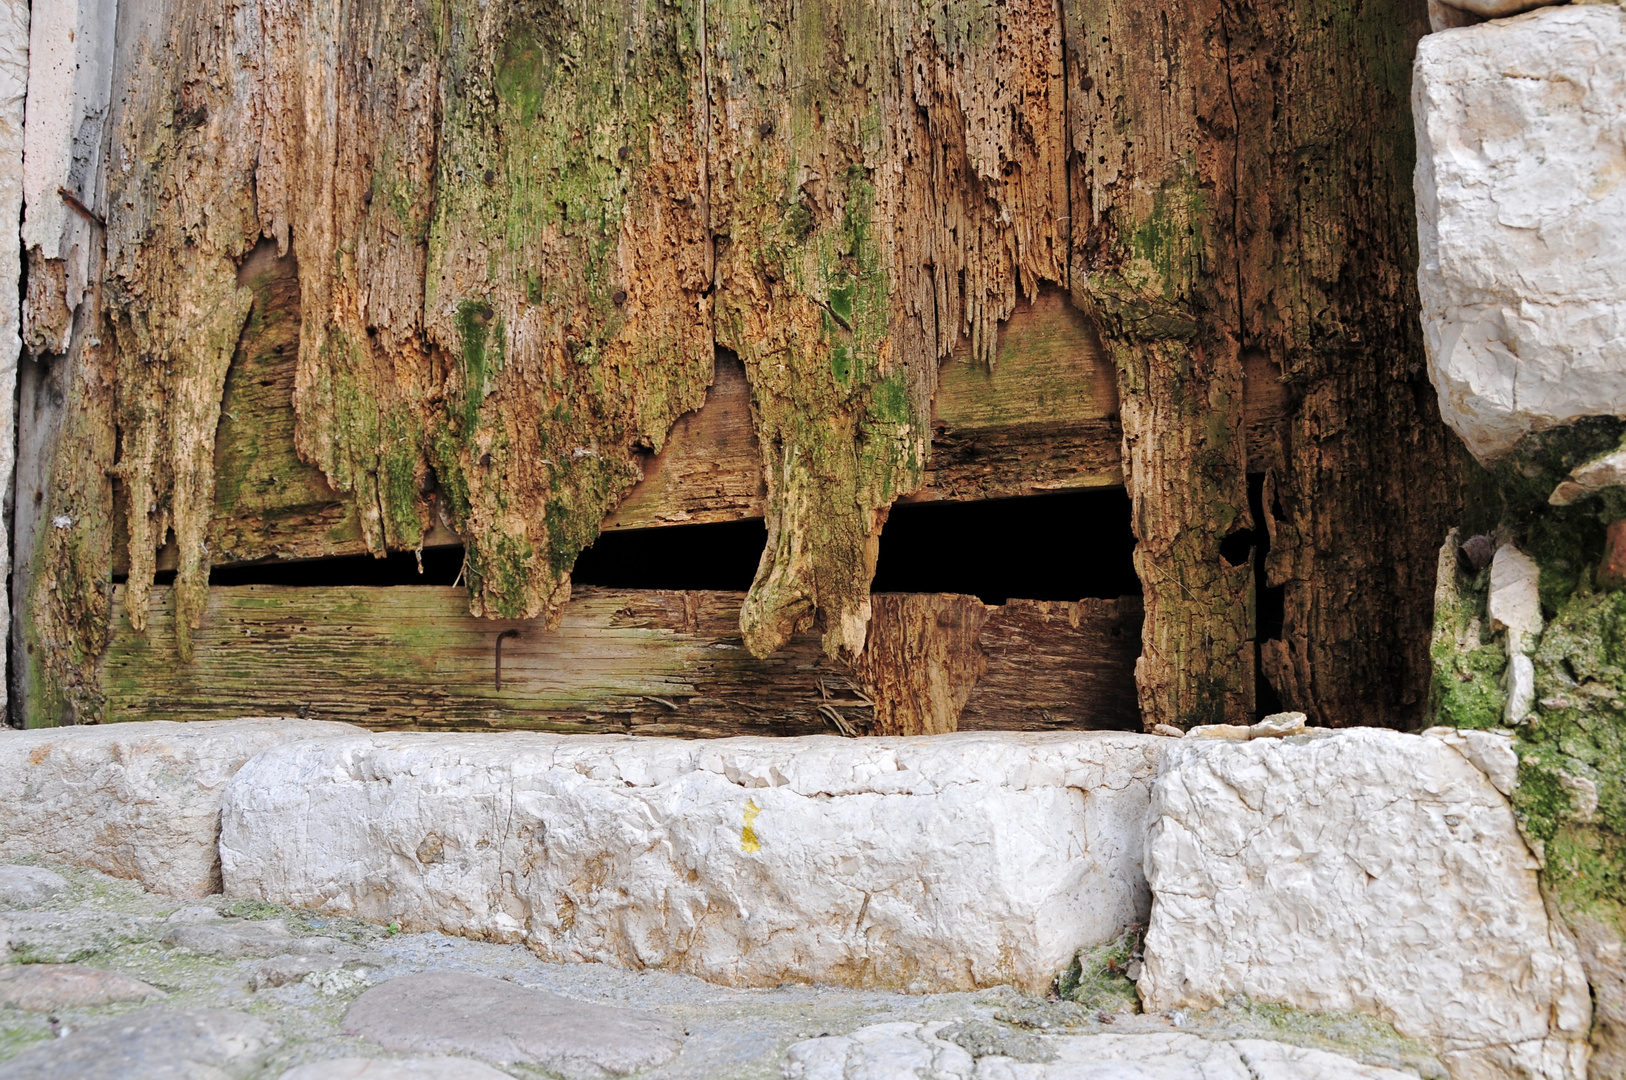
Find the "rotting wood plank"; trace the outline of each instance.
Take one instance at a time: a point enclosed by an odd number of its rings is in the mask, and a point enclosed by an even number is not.
[[[958,730],[1011,730],[1034,731],[1115,728],[1139,731],[1142,725],[1133,673],[1140,650],[1142,610],[1139,597],[1123,597],[1113,600],[1087,598],[1073,603],[1014,599],[991,610],[978,639],[987,656],[997,657],[974,687],[959,716]]]
[[[114,634],[100,675],[109,719],[210,720],[250,714],[305,715],[391,729],[508,729],[685,736],[917,733],[956,730],[953,715],[931,715],[923,701],[956,710],[970,699],[976,728],[1137,728],[1132,675],[1135,635],[1120,626],[1134,618],[1135,601],[986,606],[968,596],[877,595],[870,631],[870,667],[852,672],[825,656],[814,633],[800,634],[774,656],[757,660],[744,648],[737,620],[744,593],[581,589],[567,606],[559,629],[547,633],[541,620],[490,620],[471,617],[463,590],[449,587],[325,588],[213,587],[189,664],[174,655],[172,590],[155,588],[148,633],[132,632],[120,587],[114,590]],[[1024,697],[1027,682],[1043,692]]]
[[[939,372],[932,445],[923,489],[903,501],[966,501],[1122,485],[1116,375],[1087,318],[1059,290],[1046,288],[1031,305],[1024,301],[1000,330],[997,362],[992,369],[972,358],[968,344],[944,362]],[[257,296],[228,378],[216,446],[216,508],[209,541],[214,565],[235,565],[266,558],[303,559],[362,554],[367,549],[352,501],[331,489],[320,471],[300,460],[294,448],[292,396],[299,329],[297,271],[292,257],[277,259],[272,245],[263,245],[247,260],[241,279]],[[760,457],[750,415],[750,389],[739,361],[720,355],[704,407],[679,418],[662,452],[645,459],[644,478],[602,526],[607,530],[732,521],[762,517],[764,489]],[[1273,371],[1264,364],[1245,368],[1249,471],[1276,459],[1277,426],[1286,406]],[[128,571],[122,498],[115,500],[114,573]],[[456,545],[461,539],[440,520],[425,535],[425,547]],[[175,568],[173,544],[159,555],[159,569]]]

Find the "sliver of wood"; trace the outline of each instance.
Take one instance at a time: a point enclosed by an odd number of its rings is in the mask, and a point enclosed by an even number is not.
[[[555,633],[528,622],[477,619],[467,614],[466,593],[451,587],[327,588],[213,587],[191,663],[178,662],[173,649],[173,599],[169,589],[155,589],[152,621],[145,635],[131,631],[116,587],[113,639],[100,672],[110,719],[208,720],[245,715],[303,715],[393,729],[517,729],[686,736],[918,733],[954,730],[962,706],[971,728],[1139,728],[1132,672],[1139,639],[1138,603],[1133,599],[1056,604],[1021,601],[990,607],[971,597],[937,594],[877,595],[867,658],[851,672],[823,656],[816,635],[804,634],[769,659],[755,660],[743,647],[737,625],[743,593],[580,589]],[[495,647],[502,638],[502,684],[495,683]]]

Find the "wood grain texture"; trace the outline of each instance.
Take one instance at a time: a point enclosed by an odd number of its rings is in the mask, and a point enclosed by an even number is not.
[[[1127,482],[1133,496],[1147,611],[1141,697],[1149,722],[1206,723],[1252,716],[1259,674],[1284,707],[1304,710],[1316,723],[1410,726],[1420,721],[1427,683],[1428,597],[1435,550],[1461,503],[1461,455],[1437,415],[1418,340],[1409,81],[1414,44],[1427,25],[1423,0],[1281,4],[1206,0],[1180,5],[1123,0],[1066,0],[1074,192],[1073,294],[1097,319],[1120,374]],[[1268,560],[1229,563],[1220,551],[1226,536],[1263,529],[1272,540]],[[1276,589],[1285,612],[1280,636],[1260,640],[1254,599]],[[1273,385],[1283,420],[1270,432],[1257,429],[1253,398]],[[1266,474],[1263,522],[1255,519],[1244,488],[1245,473]]]
[[[1061,284],[1066,271],[1067,207],[1064,92],[1059,9],[1051,2],[973,0],[937,8],[853,0],[722,2],[707,6],[708,88],[713,99],[710,195],[718,241],[717,335],[746,365],[766,485],[767,551],[741,618],[752,649],[766,654],[795,631],[817,623],[832,654],[861,649],[878,534],[892,502],[920,488],[930,446],[932,404],[940,362],[965,339],[975,360],[994,362],[998,324],[1045,282]]]
[[[212,589],[190,662],[179,661],[164,623],[174,616],[169,590],[155,589],[152,633],[135,633],[123,605],[123,587],[114,590],[113,636],[101,674],[108,719],[204,720],[254,713],[316,716],[387,728],[470,729],[504,728],[687,736],[904,733],[955,730],[958,709],[972,699],[976,726],[1122,727],[1133,656],[1109,644],[1122,638],[1116,602],[991,607],[957,596],[877,595],[869,667],[856,672],[825,656],[815,636],[803,633],[771,658],[755,659],[743,646],[738,624],[741,593],[581,589],[555,631],[546,631],[540,620],[488,620],[469,615],[460,589],[433,587],[302,589],[247,585]],[[496,673],[498,638],[513,631],[501,644],[501,688]],[[1025,696],[1020,687],[1030,680],[1043,691]]]
[[[1141,0],[1073,0],[1067,7],[1077,168],[1074,180],[1076,222],[1072,287],[1075,300],[1094,317],[1118,371],[1127,487],[1133,500],[1136,568],[1144,588],[1143,657],[1136,671],[1145,723],[1204,724],[1249,721],[1254,712],[1255,664],[1253,573],[1249,560],[1232,566],[1220,552],[1226,536],[1252,527],[1246,482],[1243,375],[1234,217],[1240,206],[1232,141],[1239,125],[1227,83],[1225,0],[1195,3],[1176,12]]]
[[[991,609],[979,633],[979,643],[989,658],[985,672],[975,686],[959,716],[958,730],[1063,730],[1076,728],[1142,730],[1142,721],[1133,673],[1140,651],[1142,608],[1138,597],[1124,597],[1116,600],[1086,599],[1075,602],[1014,600]]]
[[[872,614],[866,647],[851,664],[855,678],[875,703],[871,735],[936,734],[957,730],[958,719],[967,700],[986,671],[988,658],[980,639],[990,609],[975,597],[953,594],[884,594],[871,596]]]

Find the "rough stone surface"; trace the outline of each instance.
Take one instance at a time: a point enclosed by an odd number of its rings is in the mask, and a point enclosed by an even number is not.
[[[0,948],[21,936],[28,956],[76,956],[84,965],[164,986],[171,1009],[230,1008],[250,1013],[276,1027],[285,1038],[251,1080],[276,1080],[295,1067],[323,1065],[335,1059],[420,1057],[424,1054],[391,1053],[346,1033],[345,1012],[352,1001],[378,982],[433,971],[485,975],[515,987],[546,991],[572,1000],[654,1013],[684,1032],[682,1049],[667,1062],[638,1071],[637,1080],[762,1080],[781,1075],[786,1048],[805,1039],[843,1034],[882,1022],[945,1023],[939,1037],[983,1059],[1003,1057],[1022,1062],[1054,1061],[1049,1034],[1192,1035],[1219,1042],[1262,1039],[1336,1053],[1370,1064],[1442,1079],[1446,1073],[1436,1054],[1370,1016],[1321,1017],[1236,1000],[1217,1010],[1164,1014],[1108,1013],[1090,1004],[1026,994],[1007,986],[960,993],[917,995],[802,985],[740,990],[665,971],[542,961],[527,946],[392,929],[384,925],[217,896],[185,904],[89,869],[56,867],[69,881],[69,890],[36,911],[0,914]],[[338,939],[365,957],[363,969],[316,971],[275,984],[255,978],[268,967],[307,958],[294,956],[264,960],[191,953],[162,943],[161,936],[178,925],[218,921],[224,912],[236,919],[281,921],[293,940]],[[129,1014],[130,1004],[72,1006],[47,1014],[0,1007],[0,1061]],[[517,1064],[498,1068],[519,1078],[550,1075],[533,1065]]]
[[[56,873],[41,868],[28,866],[0,866],[0,908],[25,908],[37,906],[58,895],[67,888],[67,881]]]
[[[1626,9],[1601,5],[1552,7],[1523,16],[1430,35],[1418,45],[1413,94],[1418,150],[1416,181],[1420,244],[1419,286],[1430,371],[1445,419],[1483,462],[1503,454],[1526,432],[1557,426],[1584,416],[1626,414],[1626,46]]]
[[[475,1060],[459,1058],[372,1059],[360,1058],[342,1058],[327,1061],[310,1063],[284,1072],[278,1080],[509,1080],[508,1075]]]
[[[1517,784],[1518,760],[1512,736],[1504,732],[1496,731],[1437,727],[1424,732],[1425,736],[1443,741],[1454,748],[1485,774],[1495,788],[1503,795],[1511,797]]]
[[[387,1050],[399,1052],[464,1053],[502,1064],[533,1064],[570,1077],[622,1075],[667,1062],[681,1048],[681,1028],[653,1014],[578,1001],[484,976],[453,972],[432,972],[393,979],[364,992],[345,1013],[344,1029]]]
[[[1549,504],[1557,506],[1568,506],[1583,497],[1613,487],[1626,486],[1626,448],[1601,455],[1571,470],[1570,477],[1557,485],[1549,498]]]
[[[260,1067],[266,1055],[282,1041],[272,1025],[243,1013],[224,1009],[176,1010],[155,1006],[38,1046],[0,1064],[0,1080],[192,1080],[213,1080],[248,1076]]]
[[[280,747],[255,758],[228,790],[221,843],[228,894],[506,941],[527,941],[545,958],[676,969],[730,985],[773,985],[789,979],[923,991],[1007,984],[1043,990],[1081,947],[1110,941],[1147,913],[1149,899],[1140,865],[1145,810],[1158,755],[1178,742],[1140,734],[1099,732],[1062,735],[967,733],[923,738],[671,740],[527,734],[382,734]]]
[[[1375,1014],[1400,1032],[1439,1048],[1455,1078],[1499,1076],[1500,1061],[1539,1062],[1535,1077],[1584,1077],[1590,1001],[1576,948],[1563,928],[1550,922],[1537,886],[1536,863],[1521,838],[1506,797],[1450,740],[1355,728],[1328,738],[1182,743],[1167,756],[1155,792],[1147,843],[1148,873],[1155,895],[1138,992],[1149,1010],[1216,1006],[1234,995],[1318,1012]]]
[[[1488,599],[1488,612],[1494,629],[1507,630],[1509,651],[1524,653],[1533,651],[1543,625],[1538,587],[1540,571],[1536,561],[1509,543],[1498,548],[1492,560]]]
[[[198,953],[229,959],[280,956],[313,957],[332,957],[338,963],[352,959],[357,950],[331,938],[320,936],[295,938],[281,920],[222,920],[210,922],[184,922],[163,934],[162,943]]]
[[[953,1040],[953,1025],[890,1023],[866,1027],[847,1035],[806,1040],[788,1048],[784,1072],[785,1080],[1416,1080],[1418,1074],[1362,1064],[1342,1055],[1262,1040],[1213,1041],[1180,1033],[1157,1034],[1035,1037],[1045,1052],[1014,1057],[997,1052],[984,1054]]]
[[[203,896],[220,890],[218,840],[221,797],[229,780],[247,759],[267,748],[291,740],[305,741],[358,730],[344,724],[279,717],[193,724],[155,722],[0,732],[0,858],[36,857],[99,869],[115,876],[135,879],[155,890],[178,896]]]
[[[47,1012],[65,1008],[101,1005],[166,997],[165,992],[142,981],[115,973],[75,965],[33,964],[0,967],[0,1006],[35,1012]]]

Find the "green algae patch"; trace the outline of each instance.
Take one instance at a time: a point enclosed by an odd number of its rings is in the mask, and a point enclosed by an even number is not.
[[[701,405],[712,374],[713,349],[704,262],[707,238],[704,208],[694,196],[703,171],[697,134],[700,8],[685,2],[565,7],[547,0],[507,0],[494,6],[450,0],[444,62],[448,90],[437,149],[434,217],[427,234],[426,331],[431,352],[448,358],[439,405],[427,415],[429,453],[450,519],[467,540],[471,610],[480,615],[558,620],[574,560],[640,476],[639,453],[662,446],[676,417]]]
[[[1434,627],[1431,642],[1431,711],[1437,725],[1486,730],[1501,725],[1507,699],[1503,683],[1509,661],[1504,634],[1493,633],[1487,610],[1490,569],[1472,571],[1463,569],[1458,558],[1458,533],[1454,530],[1440,551],[1435,598]]]
[[[1140,1011],[1135,983],[1129,977],[1130,971],[1137,971],[1142,958],[1143,928],[1136,926],[1129,928],[1111,942],[1078,951],[1069,967],[1057,977],[1054,991],[1059,999],[1109,1013]]]
[[[1545,626],[1533,654],[1534,702],[1528,721],[1512,730],[1520,765],[1512,803],[1526,839],[1543,864],[1541,882],[1576,937],[1595,999],[1593,1041],[1596,1069],[1626,1062],[1626,1031],[1617,1019],[1626,1013],[1620,953],[1626,941],[1626,592],[1600,590],[1596,578],[1608,524],[1626,517],[1626,491],[1616,488],[1590,493],[1563,507],[1548,499],[1573,468],[1622,445],[1626,421],[1598,418],[1524,437],[1491,471],[1481,471],[1470,485],[1465,518],[1472,528],[1518,546],[1540,567],[1539,592]],[[1489,570],[1472,574],[1457,561],[1455,533],[1442,550],[1436,594],[1432,695],[1435,722],[1458,727],[1493,727],[1501,722],[1501,673],[1507,662],[1505,634],[1491,634],[1486,610]]]

